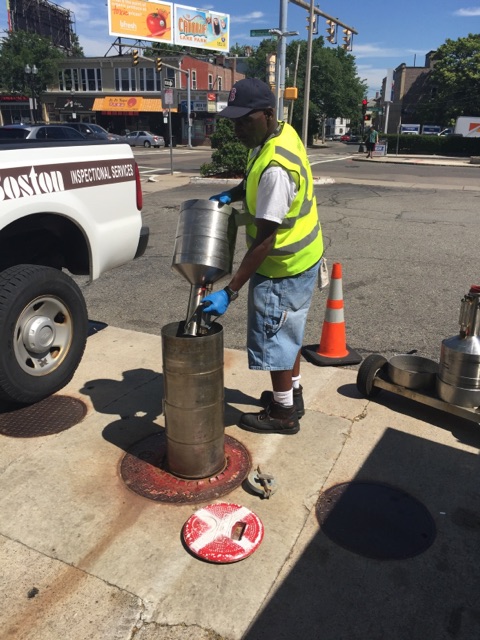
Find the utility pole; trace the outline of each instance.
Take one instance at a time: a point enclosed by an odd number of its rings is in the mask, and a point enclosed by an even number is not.
[[[299,60],[300,50],[300,45],[297,45],[296,60],[295,65],[293,82],[293,86],[296,87],[298,71]],[[289,113],[289,117],[288,121],[290,125],[292,124],[293,114],[294,105],[295,101],[293,100],[292,99],[290,106]]]
[[[309,11],[309,16],[307,54],[307,62],[304,95],[304,110],[302,128],[302,140],[305,146],[307,145],[308,119],[309,111],[310,89],[311,58],[312,52],[312,41],[314,20],[314,16],[320,16],[335,23],[336,25],[344,27],[352,36],[359,33],[355,29],[343,23],[337,18],[330,16],[319,9],[318,6],[314,6],[314,0],[310,0],[310,5],[302,0],[288,0],[292,3]]]
[[[190,69],[182,70],[184,69],[167,64],[162,61],[162,66],[166,67],[184,74],[187,76],[187,144],[189,148],[192,148],[191,131],[191,94]]]

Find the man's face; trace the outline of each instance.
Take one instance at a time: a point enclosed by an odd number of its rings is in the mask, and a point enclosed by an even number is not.
[[[267,137],[275,130],[276,124],[274,116],[274,110],[270,108],[259,110],[254,110],[242,117],[233,120],[235,129],[235,133],[240,142],[250,149],[252,149],[262,144]]]

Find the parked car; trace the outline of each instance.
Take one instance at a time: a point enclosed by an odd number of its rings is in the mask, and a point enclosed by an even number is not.
[[[0,127],[0,140],[25,139],[50,140],[85,140],[86,136],[68,126],[43,124],[41,125],[30,125],[13,124]]]
[[[101,139],[113,141],[118,141],[122,139],[121,136],[109,132],[99,125],[93,123],[81,122],[70,122],[66,125],[80,132],[88,138],[91,139]]]
[[[158,148],[165,147],[165,141],[163,137],[159,135],[154,134],[148,131],[137,131],[129,132],[123,139],[131,146],[143,146],[147,148],[154,147]]]

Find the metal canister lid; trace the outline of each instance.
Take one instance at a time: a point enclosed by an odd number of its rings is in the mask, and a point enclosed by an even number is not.
[[[259,546],[263,538],[264,532],[263,524],[256,514],[241,505],[229,503],[215,503],[202,508],[193,514],[185,523],[183,529],[183,537],[187,547],[197,556],[212,563],[230,563],[239,561],[251,555]]]

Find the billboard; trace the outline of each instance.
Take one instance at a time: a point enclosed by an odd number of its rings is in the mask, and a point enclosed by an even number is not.
[[[175,12],[174,31],[174,44],[184,46],[215,50],[229,52],[229,37],[230,15],[176,4],[174,7]]]
[[[46,0],[7,0],[8,27],[11,32],[23,31],[36,34],[47,38],[51,40],[53,45],[68,50],[72,48],[72,15],[70,11]]]
[[[173,40],[172,25],[172,4],[168,2],[163,2],[156,0],[108,0],[109,34],[114,36],[125,37],[140,40],[147,40],[172,44]]]

